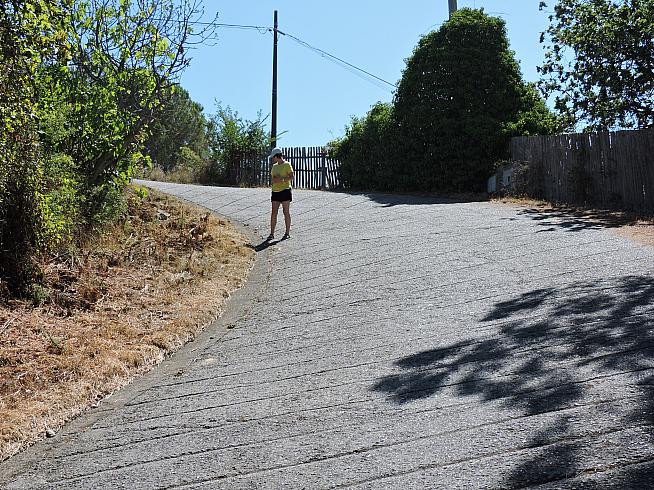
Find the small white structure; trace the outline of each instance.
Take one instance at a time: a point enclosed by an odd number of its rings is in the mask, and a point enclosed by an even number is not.
[[[513,182],[512,183],[515,167],[512,163],[498,168],[495,174],[488,179],[487,187],[487,191],[489,194],[493,194],[511,189]]]

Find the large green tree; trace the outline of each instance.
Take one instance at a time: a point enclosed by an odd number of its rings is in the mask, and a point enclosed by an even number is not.
[[[654,126],[654,0],[557,0],[550,18],[550,25],[540,40],[546,46],[545,60],[540,70],[542,74],[541,88],[547,96],[555,95],[555,108],[571,122],[590,130],[606,130],[624,128],[642,128]],[[540,2],[541,9],[546,9],[549,2]]]
[[[75,8],[70,18],[69,42],[71,61],[65,66],[57,65],[45,67],[41,73],[42,92],[47,95],[41,99],[43,113],[65,113],[64,128],[58,132],[63,137],[52,140],[54,153],[68,155],[77,166],[82,177],[82,190],[85,197],[86,215],[92,218],[104,214],[104,208],[130,179],[139,165],[145,161],[141,153],[149,129],[175,94],[174,85],[178,83],[180,74],[190,63],[189,47],[214,35],[212,24],[203,30],[194,30],[194,24],[203,14],[199,0],[75,0]]]
[[[402,181],[412,181],[416,187],[431,190],[458,191],[473,191],[482,190],[495,162],[505,154],[509,137],[520,132],[519,120],[529,121],[531,133],[549,133],[555,129],[555,120],[531,89],[523,80],[518,63],[509,47],[505,24],[502,19],[490,16],[479,10],[465,8],[458,11],[439,29],[422,38],[407,63],[396,94],[395,111],[399,132],[403,174]],[[524,117],[530,113],[537,117]]]
[[[66,236],[77,224],[94,225],[118,213],[121,191],[143,158],[141,152],[148,129],[169,101],[181,72],[189,63],[189,47],[212,36],[215,25],[210,22],[206,29],[194,30],[194,23],[203,16],[201,0],[0,0],[0,291],[25,292],[35,277],[36,269],[30,267],[35,256]],[[83,210],[79,220],[74,215]]]
[[[152,160],[156,166],[167,172],[184,163],[187,154],[191,152],[201,159],[207,160],[209,156],[209,145],[207,135],[207,129],[208,121],[203,112],[203,107],[191,99],[188,92],[180,86],[174,86],[169,101],[164,107],[159,116],[150,127],[149,135],[145,143],[145,152]]]

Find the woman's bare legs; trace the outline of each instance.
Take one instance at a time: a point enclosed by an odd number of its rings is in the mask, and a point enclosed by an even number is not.
[[[280,204],[280,202],[274,201],[272,201],[272,206],[270,222],[270,230],[271,228],[270,235],[274,237],[274,232],[276,227],[277,217]]]
[[[285,234],[290,236],[291,221],[290,208],[290,201],[285,201],[281,203],[282,205],[285,223]]]

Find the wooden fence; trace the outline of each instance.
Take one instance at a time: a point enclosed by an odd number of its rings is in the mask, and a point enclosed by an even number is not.
[[[340,188],[341,184],[339,177],[339,162],[333,158],[329,157],[325,147],[283,147],[282,150],[286,160],[290,162],[294,170],[293,188],[304,189],[332,189]],[[238,168],[235,173],[233,181],[239,185],[260,186],[270,186],[270,171],[272,164],[267,154],[244,156],[241,160]]]
[[[511,140],[511,159],[516,165],[514,176],[514,185],[533,197],[560,203],[583,204],[595,207],[621,209],[654,214],[654,128],[638,131],[625,131],[549,136],[517,137]]]

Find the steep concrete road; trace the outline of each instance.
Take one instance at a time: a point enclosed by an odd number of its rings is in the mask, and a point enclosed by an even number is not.
[[[654,249],[633,243],[602,227],[532,211],[486,203],[441,201],[427,198],[294,191],[292,239],[261,249],[247,286],[229,302],[225,316],[179,354],[71,424],[53,438],[0,465],[0,486],[13,489],[220,488],[355,488],[359,489],[486,488],[654,488]],[[268,233],[269,193],[266,189],[219,188],[153,183],[155,187],[206,207],[245,226],[255,245]]]

